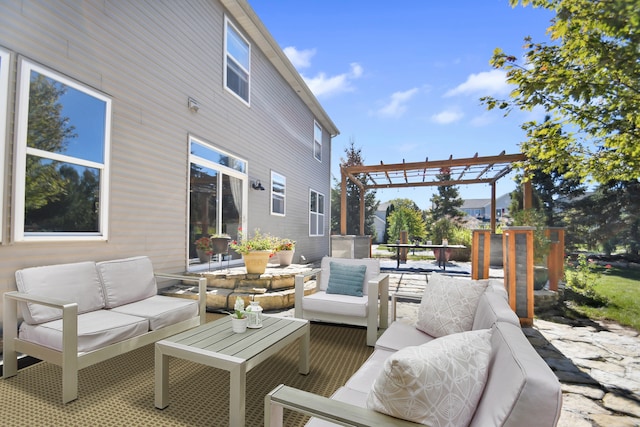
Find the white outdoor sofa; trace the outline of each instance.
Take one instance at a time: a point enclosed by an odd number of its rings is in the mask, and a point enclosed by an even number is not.
[[[283,408],[311,416],[307,426],[418,426],[423,424],[407,420],[409,410],[422,415],[434,407],[423,402],[465,402],[457,395],[441,391],[446,388],[463,388],[468,378],[450,376],[450,372],[443,373],[438,366],[452,367],[443,360],[457,357],[438,352],[445,346],[436,344],[456,340],[466,332],[447,335],[435,338],[419,330],[412,324],[395,321],[381,336],[373,353],[350,379],[329,398],[300,390],[281,384],[265,396],[265,427],[282,427]],[[477,404],[466,409],[472,416],[467,425],[477,427],[497,426],[504,427],[552,427],[558,423],[562,402],[562,394],[560,384],[556,376],[531,345],[520,328],[518,318],[508,305],[503,286],[493,286],[496,282],[489,284],[478,300],[470,333],[490,331],[490,349],[485,349],[484,357],[488,358],[486,375]],[[378,402],[386,396],[399,413],[396,417],[370,408],[371,393]],[[423,358],[432,357],[428,384],[417,383],[427,368],[415,359],[419,347]],[[394,378],[396,391],[400,390],[400,397],[390,388],[388,395],[381,393],[378,382],[382,378]],[[422,374],[399,376],[391,367],[395,364]],[[476,354],[475,349],[467,351],[468,362],[472,364]],[[423,298],[431,298],[428,285]],[[411,356],[400,364],[401,354]],[[461,425],[447,422],[438,425]],[[408,388],[406,395],[401,391]],[[406,398],[411,402],[401,402]]]
[[[18,373],[18,354],[23,353],[62,367],[62,399],[65,404],[78,398],[78,370],[168,337],[206,322],[206,278],[155,273],[149,257],[142,256],[131,258],[99,262],[84,262],[28,268],[16,271],[17,291],[4,293],[3,332],[3,378],[10,378]],[[198,300],[158,295],[156,278],[198,283]]]
[[[367,327],[366,342],[368,346],[374,346],[378,335],[378,327],[386,329],[388,325],[389,285],[389,276],[385,273],[381,274],[379,260],[370,258],[364,259],[354,259],[323,257],[320,268],[295,276],[295,301],[294,316],[312,321],[363,326]],[[363,281],[360,286],[361,296],[356,296],[327,292],[330,279],[331,263],[349,267],[366,266]],[[307,278],[316,277],[314,288],[306,288]]]

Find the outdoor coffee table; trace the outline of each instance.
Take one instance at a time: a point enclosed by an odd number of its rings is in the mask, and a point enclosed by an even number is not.
[[[169,389],[169,357],[175,357],[229,371],[230,375],[230,392],[229,425],[234,426],[245,426],[246,373],[271,356],[281,350],[289,344],[299,339],[299,372],[305,375],[309,373],[309,358],[310,326],[308,320],[270,316],[264,315],[262,329],[248,329],[243,333],[233,333],[231,325],[231,316],[226,316],[221,319],[207,323],[164,340],[155,343],[155,407],[161,409],[168,407]]]

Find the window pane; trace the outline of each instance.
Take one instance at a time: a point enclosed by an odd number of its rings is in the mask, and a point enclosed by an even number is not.
[[[227,87],[237,94],[239,96],[246,101],[248,101],[248,90],[249,86],[248,79],[248,74],[243,71],[230,57],[227,62]]]
[[[106,102],[44,75],[31,70],[29,101],[29,109],[27,146],[42,150],[100,163],[104,163],[104,142],[106,126]]]
[[[249,70],[249,46],[243,39],[235,30],[231,25],[227,25],[227,51],[245,70]]]
[[[323,214],[324,214],[324,197],[322,194],[318,194],[318,207],[317,212]]]
[[[100,173],[99,169],[78,166],[73,164],[52,161],[34,156],[27,156],[25,203],[25,232],[99,232],[99,218],[98,211],[99,207]]]
[[[284,199],[279,197],[273,197],[272,202],[272,212],[275,213],[279,214],[283,214],[285,213],[284,204]]]
[[[236,158],[213,149],[211,147],[200,144],[195,141],[191,140],[191,154],[192,154],[215,163],[222,165],[241,172],[245,172],[246,166],[246,162],[243,161]]]

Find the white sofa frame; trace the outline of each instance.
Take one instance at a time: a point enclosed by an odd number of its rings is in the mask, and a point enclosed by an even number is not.
[[[22,353],[62,367],[62,403],[67,403],[78,398],[78,371],[84,368],[166,338],[206,322],[206,295],[207,279],[166,273],[154,273],[155,278],[179,280],[186,282],[196,282],[198,286],[198,298],[199,316],[171,325],[85,353],[77,352],[78,336],[78,304],[70,302],[12,291],[4,294],[3,317],[3,379],[18,375],[18,354]],[[55,308],[61,309],[63,326],[62,352],[20,339],[18,335],[18,302],[33,303]]]
[[[389,275],[385,273],[378,274],[378,276],[364,284],[367,288],[367,302],[368,306],[367,317],[350,316],[324,312],[315,310],[311,311],[303,309],[303,299],[305,295],[305,284],[309,277],[316,276],[316,286],[320,286],[321,274],[330,274],[320,268],[295,276],[295,298],[294,317],[320,322],[363,326],[367,328],[366,340],[367,346],[374,346],[378,337],[378,327],[385,329],[388,327],[389,281]]]

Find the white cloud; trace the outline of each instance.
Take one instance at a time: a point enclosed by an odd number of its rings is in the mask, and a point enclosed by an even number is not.
[[[450,90],[444,94],[444,97],[449,97],[459,95],[479,94],[484,96],[505,95],[509,93],[511,89],[510,85],[506,81],[506,72],[499,70],[493,70],[488,72],[481,72],[477,74],[471,74],[465,82]]]
[[[435,122],[439,124],[449,124],[461,120],[464,114],[456,108],[452,108],[447,110],[441,111],[441,112],[431,116],[431,119]]]
[[[302,68],[306,68],[310,67],[312,57],[316,54],[316,50],[314,49],[297,50],[294,46],[284,47],[283,51],[288,58],[291,62],[297,69]]]
[[[302,74],[303,78],[315,96],[330,96],[339,93],[353,91],[352,81],[361,77],[363,73],[362,67],[356,63],[352,63],[350,72],[332,76],[328,76],[323,72],[318,73],[315,77],[310,78]]]
[[[313,77],[306,76],[299,70],[311,67],[311,59],[316,55],[316,49],[311,49],[299,50],[292,46],[283,48],[285,54],[300,73],[300,74],[315,96],[330,96],[339,93],[353,91],[352,81],[359,78],[363,75],[363,68],[357,63],[351,63],[349,72],[344,73],[333,76],[329,76],[323,72],[319,72]]]
[[[418,92],[419,88],[413,88],[403,92],[396,92],[391,95],[390,99],[385,106],[384,106],[377,111],[377,115],[384,117],[400,117],[405,113],[407,109],[406,105],[411,98]]]

